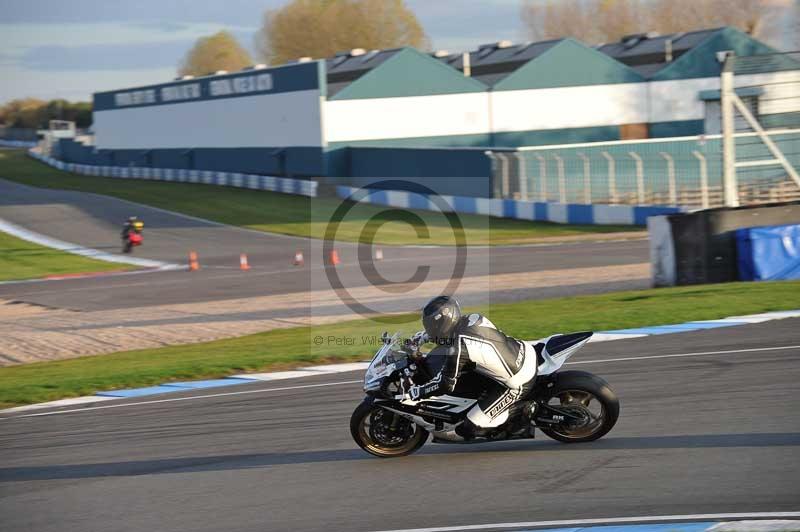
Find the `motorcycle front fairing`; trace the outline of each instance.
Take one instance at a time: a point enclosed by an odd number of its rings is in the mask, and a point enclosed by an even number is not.
[[[382,396],[386,394],[387,379],[393,376],[396,371],[400,371],[408,366],[408,361],[405,354],[395,349],[397,338],[397,334],[390,339],[385,340],[384,344],[377,352],[366,371],[364,381],[364,392],[371,396]]]

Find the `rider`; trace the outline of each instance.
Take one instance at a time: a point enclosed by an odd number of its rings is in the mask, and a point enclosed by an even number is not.
[[[411,386],[408,391],[411,398],[416,400],[433,395],[452,392],[459,377],[463,372],[473,370],[489,378],[477,404],[468,413],[465,421],[455,429],[465,440],[484,435],[509,420],[509,408],[527,394],[533,384],[537,369],[537,356],[533,346],[504,334],[487,318],[479,314],[462,315],[457,299],[447,296],[438,296],[429,301],[422,310],[422,319],[428,341],[434,342],[446,354],[443,368],[427,383]]]
[[[136,216],[132,216],[124,223],[121,235],[123,240],[127,240],[130,233],[133,232],[140,233],[142,230],[144,225],[142,221]]]

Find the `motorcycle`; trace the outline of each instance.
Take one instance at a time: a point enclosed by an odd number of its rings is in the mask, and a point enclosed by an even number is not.
[[[140,221],[135,221],[125,235],[122,236],[123,243],[123,247],[122,249],[123,253],[131,253],[133,248],[133,247],[142,245],[143,241],[143,237],[142,232],[144,224]]]
[[[538,370],[534,385],[528,393],[511,407],[508,420],[483,436],[465,440],[455,432],[456,427],[465,421],[468,411],[477,403],[482,386],[480,380],[489,378],[472,371],[460,375],[453,393],[414,401],[403,393],[410,384],[424,384],[438,372],[434,358],[421,352],[419,341],[412,339],[401,340],[399,334],[382,336],[382,344],[367,369],[364,381],[365,398],[352,414],[350,424],[351,434],[357,444],[367,452],[378,457],[394,457],[408,455],[420,449],[432,434],[432,443],[453,444],[468,444],[517,439],[532,439],[536,428],[549,437],[564,443],[590,442],[601,438],[613,428],[619,416],[619,400],[606,381],[588,372],[571,370],[560,371],[565,362],[590,339],[592,332],[553,335],[529,346],[536,350]]]
[[[131,253],[134,246],[140,246],[143,242],[143,237],[141,233],[131,232],[123,241],[123,253]]]

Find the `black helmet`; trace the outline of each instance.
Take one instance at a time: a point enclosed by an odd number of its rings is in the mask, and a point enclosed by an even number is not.
[[[429,301],[423,308],[422,313],[422,320],[424,328],[432,342],[441,341],[450,337],[457,324],[461,318],[461,311],[459,303],[455,298],[447,296],[437,296]]]

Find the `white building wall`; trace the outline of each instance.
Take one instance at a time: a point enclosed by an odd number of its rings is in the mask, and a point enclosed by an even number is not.
[[[616,84],[491,92],[493,130],[497,132],[530,131],[617,125],[646,122],[648,114],[647,97],[647,87],[645,83],[634,83],[630,84]]]
[[[94,126],[97,148],[103,149],[207,148],[322,146],[321,125],[321,101],[319,90],[304,90],[299,91],[184,102],[169,104],[94,111]]]
[[[486,134],[490,131],[488,93],[482,92],[443,95],[343,100],[334,100],[325,102],[325,138],[328,143],[338,142],[479,134]]]

